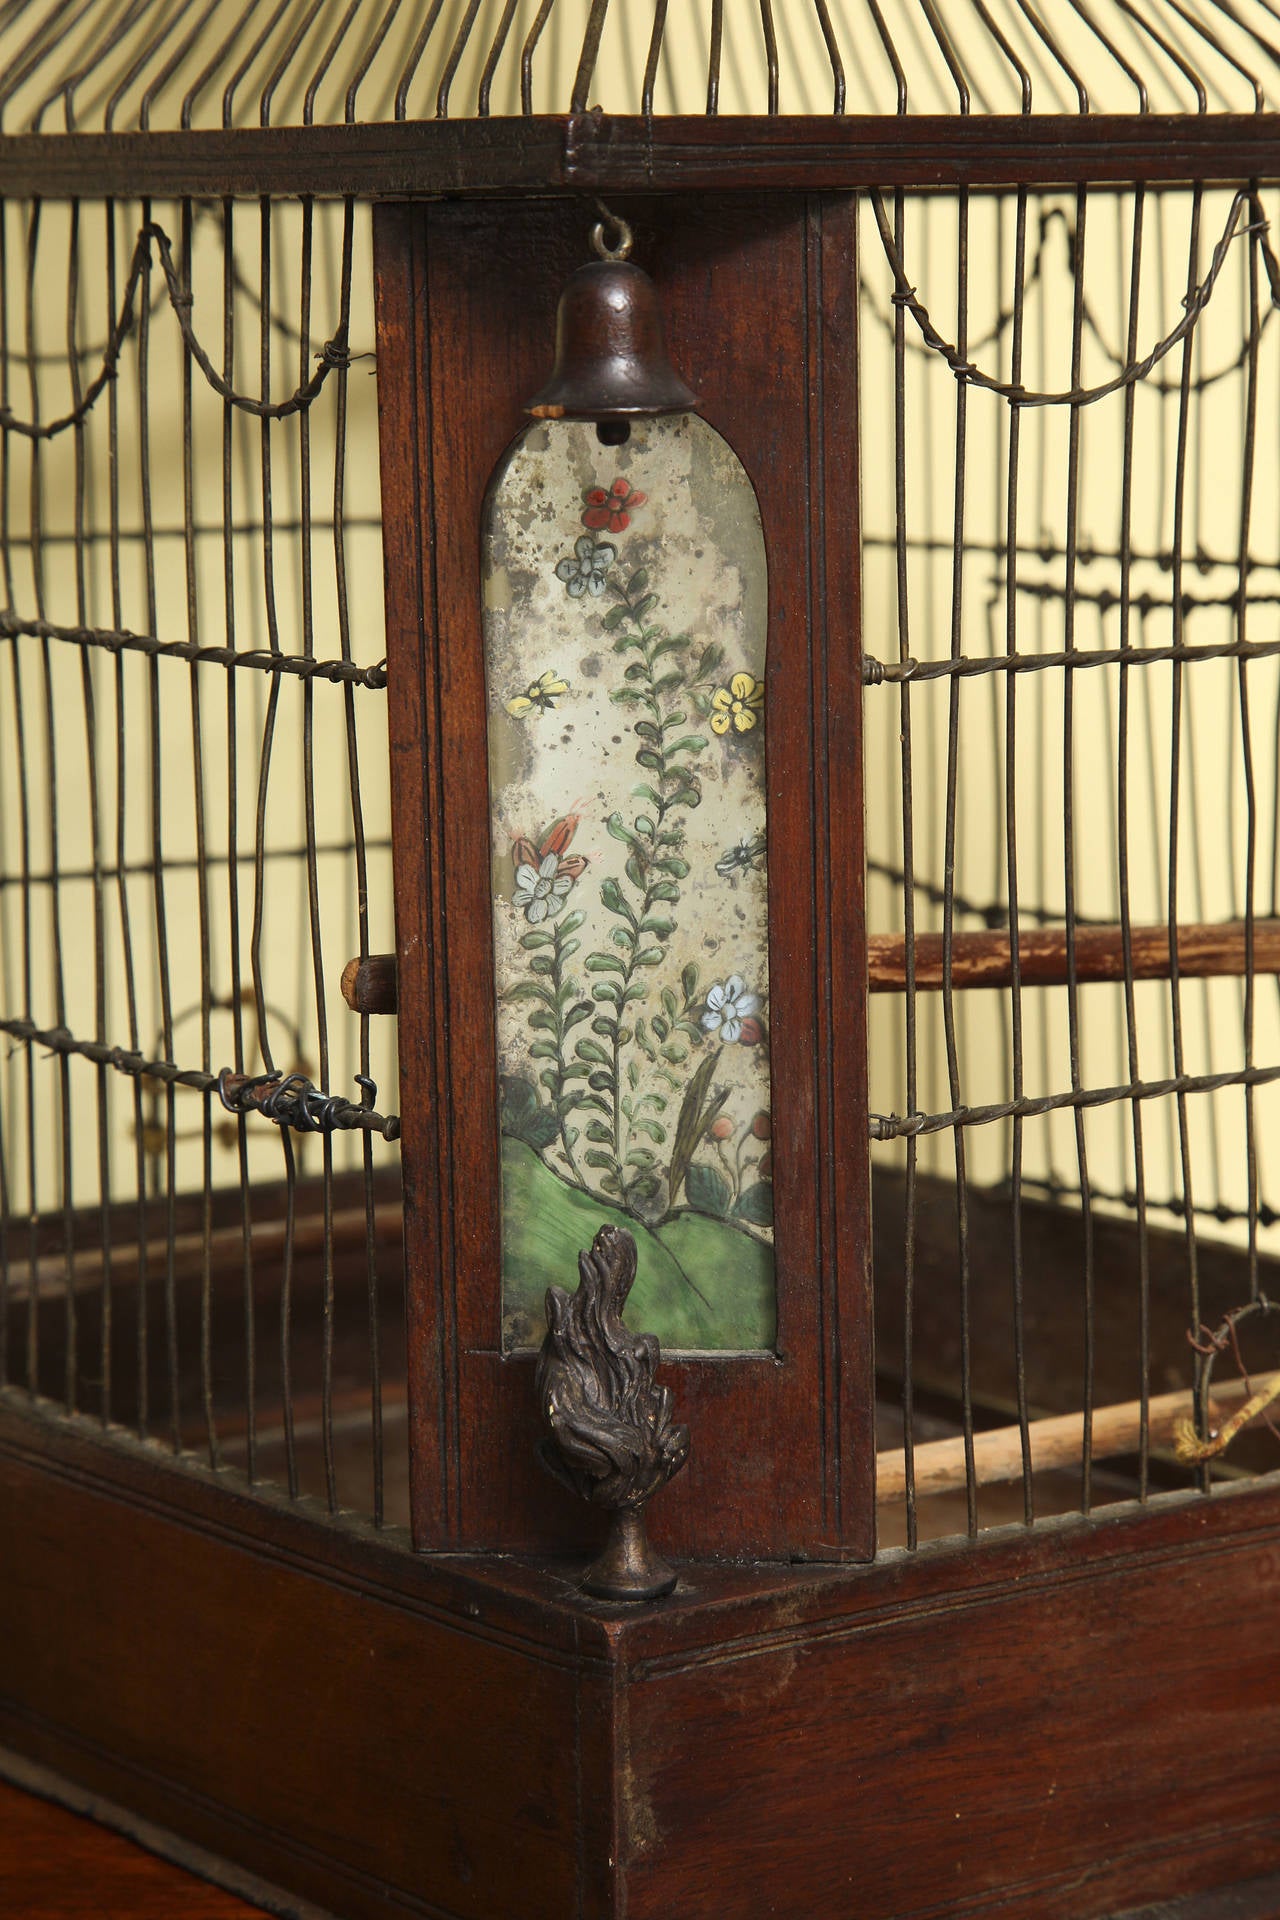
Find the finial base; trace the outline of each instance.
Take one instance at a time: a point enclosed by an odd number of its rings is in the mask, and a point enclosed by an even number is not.
[[[652,1547],[648,1539],[642,1510],[616,1509],[612,1512],[609,1536],[605,1549],[588,1570],[581,1584],[582,1591],[594,1597],[632,1603],[657,1599],[671,1592],[677,1584],[677,1573]]]

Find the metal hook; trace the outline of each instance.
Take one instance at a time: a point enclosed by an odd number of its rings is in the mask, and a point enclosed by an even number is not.
[[[632,251],[633,235],[629,224],[614,213],[599,199],[595,204],[602,217],[592,228],[590,238],[593,249],[601,259],[608,261],[626,260]],[[611,227],[618,237],[616,245],[612,247],[605,245],[605,226]]]

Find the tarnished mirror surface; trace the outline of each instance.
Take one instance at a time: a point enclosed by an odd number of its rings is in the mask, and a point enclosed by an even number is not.
[[[483,556],[502,1161],[503,1339],[507,1351],[540,1343],[547,1284],[573,1285],[578,1253],[605,1221],[626,1225],[638,1241],[640,1263],[627,1318],[674,1350],[763,1350],[775,1339],[765,827],[766,565],[758,506],[748,478],[726,442],[693,414],[635,422],[624,445],[604,445],[592,423],[543,422],[526,429],[496,473],[487,504]]]

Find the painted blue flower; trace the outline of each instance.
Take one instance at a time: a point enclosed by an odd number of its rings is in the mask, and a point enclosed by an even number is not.
[[[576,598],[588,593],[597,598],[603,592],[607,573],[616,556],[616,549],[607,542],[598,543],[588,534],[580,537],[575,544],[574,557],[564,557],[555,568],[556,577],[565,583],[569,596]]]
[[[523,911],[528,922],[535,924],[559,914],[563,909],[576,876],[571,867],[585,863],[562,862],[553,850],[539,860],[537,866],[524,862],[516,866],[516,885],[512,896],[513,904]]]

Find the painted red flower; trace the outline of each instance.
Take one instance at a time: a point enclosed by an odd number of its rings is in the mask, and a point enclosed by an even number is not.
[[[584,872],[588,861],[583,856],[564,856],[579,823],[580,814],[574,811],[556,820],[536,846],[523,836],[517,838],[512,845],[512,864],[518,873],[521,868],[539,869],[548,858],[557,861],[553,873],[575,880]]]
[[[632,489],[626,479],[619,475],[607,492],[598,486],[584,491],[585,509],[582,516],[582,523],[589,529],[595,531],[607,529],[614,534],[622,533],[629,526],[631,513],[644,504],[647,497],[643,492]]]

